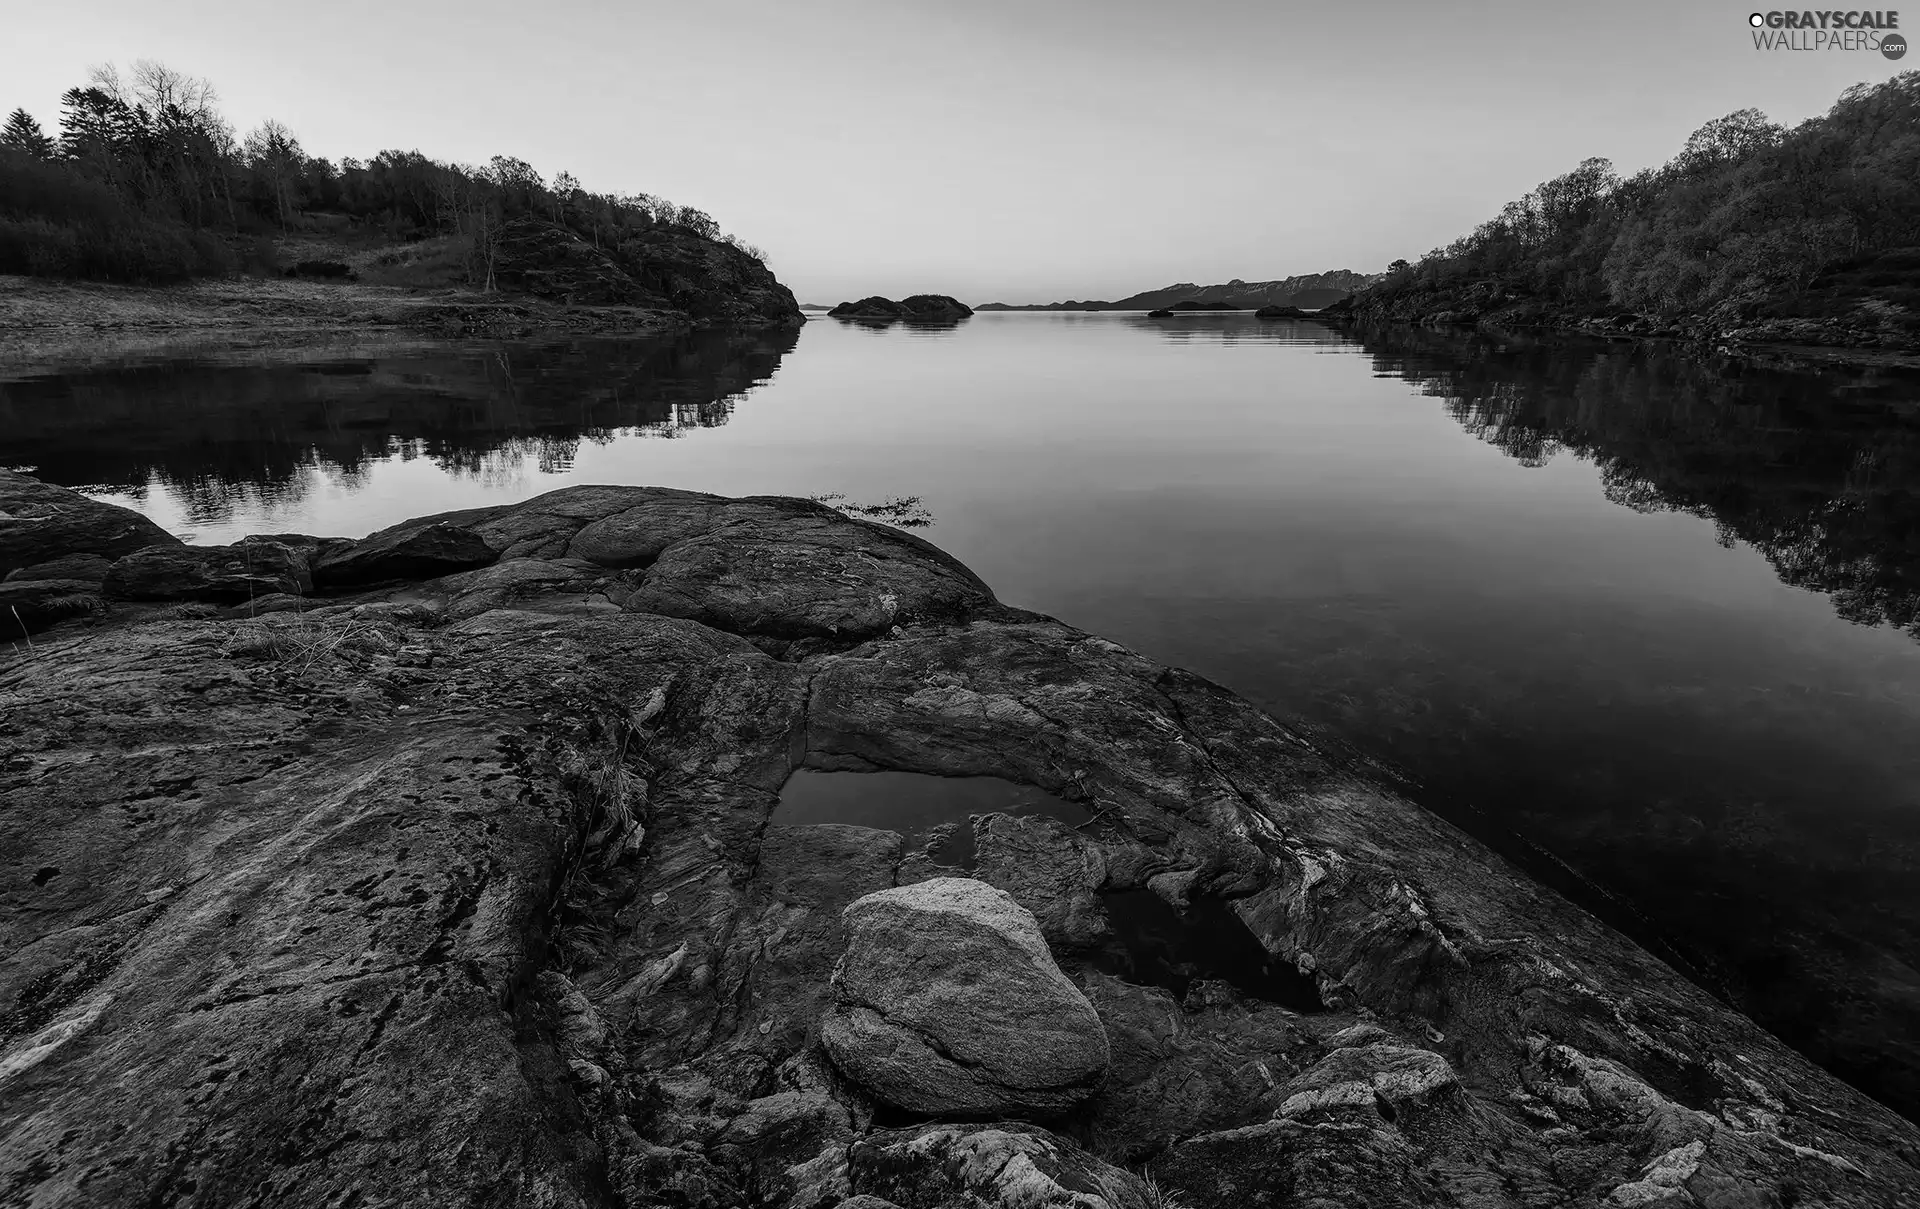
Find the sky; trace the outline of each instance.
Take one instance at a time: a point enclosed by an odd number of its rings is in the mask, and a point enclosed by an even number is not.
[[[766,250],[773,270],[805,303],[936,291],[973,303],[1118,297],[1180,281],[1262,280],[1339,268],[1373,271],[1451,241],[1536,184],[1601,155],[1625,173],[1666,160],[1702,122],[1751,105],[1790,125],[1825,111],[1844,88],[1920,66],[1870,52],[1756,50],[1745,3],[1632,0],[1345,4],[1247,0],[684,0],[343,0],[301,5],[242,0],[92,0],[14,6],[0,50],[0,112],[22,105],[53,130],[60,96],[98,64],[148,58],[212,81],[240,133],[271,116],[291,126],[311,155],[364,157],[390,147],[468,163],[513,154],[551,177],[566,169],[595,191],[650,193],[706,210],[726,229]],[[1920,31],[1920,4],[1901,31]]]

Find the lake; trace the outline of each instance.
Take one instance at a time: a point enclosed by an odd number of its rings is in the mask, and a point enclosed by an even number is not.
[[[1627,344],[1398,329],[1347,335],[1315,323],[1216,314],[1155,321],[1129,314],[985,313],[949,329],[872,328],[819,319],[799,331],[540,344],[406,342],[125,362],[0,383],[0,462],[132,507],[201,544],[261,531],[357,535],[414,515],[523,498],[574,482],[657,484],[731,494],[839,494],[858,504],[916,495],[937,523],[921,532],[971,565],[1007,602],[1045,612],[1216,680],[1400,768],[1417,798],[1609,920],[1833,1071],[1913,1117],[1920,1104],[1920,376],[1888,370],[1779,371]]]

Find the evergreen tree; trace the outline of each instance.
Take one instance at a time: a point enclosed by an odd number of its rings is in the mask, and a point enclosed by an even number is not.
[[[23,109],[16,108],[0,130],[0,147],[22,152],[39,159],[51,159],[55,151],[55,141],[46,134],[35,119]]]

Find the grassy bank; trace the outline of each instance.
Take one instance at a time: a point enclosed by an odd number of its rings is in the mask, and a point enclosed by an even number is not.
[[[455,337],[459,336],[520,337],[544,333],[647,334],[685,327],[684,314],[638,307],[570,307],[530,297],[510,297],[457,286],[422,287],[380,283],[235,276],[160,287],[0,275],[0,373],[42,372],[116,356],[143,356],[174,348],[216,345],[228,349],[307,344],[345,338]]]

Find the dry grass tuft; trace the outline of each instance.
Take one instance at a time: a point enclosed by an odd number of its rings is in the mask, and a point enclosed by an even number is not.
[[[382,285],[417,288],[443,288],[465,284],[471,245],[470,237],[449,235],[384,249],[370,256],[352,258],[351,262],[363,282]]]
[[[296,674],[305,674],[325,662],[357,653],[392,654],[403,644],[391,626],[381,623],[349,620],[331,623],[318,621],[303,613],[292,615],[292,620],[255,620],[233,623],[221,651],[227,658],[244,657],[262,658],[292,666]]]

